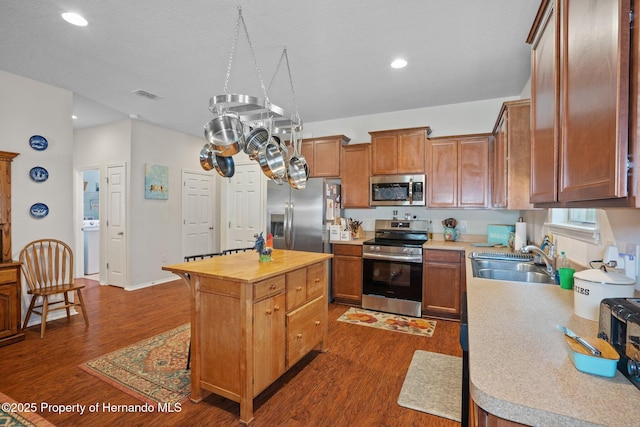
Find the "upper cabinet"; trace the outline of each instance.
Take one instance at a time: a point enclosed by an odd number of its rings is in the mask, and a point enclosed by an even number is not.
[[[485,208],[489,206],[489,146],[492,134],[480,134],[478,135],[470,135],[434,138],[427,140],[427,151],[426,155],[427,171],[427,184],[428,192],[427,207],[442,208]]]
[[[537,204],[562,205],[570,206],[572,202],[620,199],[628,203],[631,199],[628,187],[627,162],[630,147],[628,135],[629,121],[630,67],[631,56],[630,39],[630,0],[543,0],[527,40],[532,46],[532,69],[531,88],[532,94],[531,201]]]
[[[426,138],[431,131],[429,127],[416,128],[384,131],[370,132],[371,138],[371,175],[400,174],[412,174],[417,173],[421,174],[425,172],[424,156],[425,152],[425,142]]]
[[[493,131],[494,139],[492,154],[493,163],[492,172],[492,207],[496,208],[521,209],[529,209],[533,207],[529,200],[531,160],[530,104],[530,99],[505,102],[502,107]]]
[[[370,148],[371,144],[365,143],[364,144],[344,145],[341,149],[341,159],[343,166],[341,176],[342,187],[341,188],[341,200],[342,208],[369,208],[369,182],[371,166],[370,163]]]
[[[301,145],[301,154],[305,157],[310,169],[310,178],[319,177],[327,177],[336,178],[340,177],[341,168],[340,155],[342,145],[347,143],[351,140],[343,135],[304,139]]]

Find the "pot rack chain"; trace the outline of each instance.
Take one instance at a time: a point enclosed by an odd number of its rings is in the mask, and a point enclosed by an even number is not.
[[[286,46],[285,46],[282,53],[271,81],[267,90],[270,91],[273,84],[282,64],[284,59],[286,63],[293,104],[295,111],[295,117],[294,115],[295,122],[298,126],[300,123],[300,119],[298,107],[296,99],[295,93],[289,61]]]
[[[242,8],[238,6],[238,16],[235,27],[235,31],[230,54],[224,88],[224,94],[227,95],[227,92],[235,50],[238,41],[240,22],[242,24],[251,54],[261,87],[263,91],[265,103],[269,105],[269,100],[260,69],[258,66],[256,57],[246,24],[242,14]]]

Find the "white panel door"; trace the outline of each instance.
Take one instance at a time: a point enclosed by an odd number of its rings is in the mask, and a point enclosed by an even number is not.
[[[125,287],[127,283],[127,274],[126,229],[126,169],[125,165],[107,166],[107,195],[108,199],[107,208],[107,253],[106,257],[107,269],[107,283],[114,286]]]
[[[213,242],[217,241],[214,226],[215,222],[213,205],[215,199],[214,178],[211,174],[190,172],[183,171],[182,176],[183,187],[182,192],[182,220],[183,224],[182,235],[182,256],[186,256],[213,253],[217,251]]]
[[[226,213],[228,230],[225,249],[252,247],[255,243],[254,235],[260,233],[263,213],[261,187],[262,172],[258,164],[236,165],[234,176],[228,180]]]

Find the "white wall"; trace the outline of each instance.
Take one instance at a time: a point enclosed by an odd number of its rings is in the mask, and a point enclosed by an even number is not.
[[[181,250],[182,241],[181,202],[182,185],[181,180],[181,170],[202,172],[199,160],[199,154],[205,142],[204,138],[199,138],[138,121],[134,121],[132,132],[130,212],[129,231],[131,282],[134,286],[155,282],[159,280],[176,278],[174,274],[160,270],[163,264],[173,264],[183,262]],[[150,200],[144,198],[144,172],[146,163],[169,166],[169,200]],[[213,211],[218,211],[220,205],[217,197]],[[219,175],[211,173],[220,179]]]
[[[70,243],[74,240],[73,218],[73,176],[71,172],[73,165],[73,128],[72,124],[73,94],[68,91],[2,71],[0,71],[0,150],[21,153],[12,163],[12,257],[17,260],[23,246],[33,240],[50,237]],[[36,202],[46,203],[50,210],[49,215],[41,219],[35,219],[30,216],[29,209]],[[44,167],[50,173],[46,182],[36,183],[29,178],[29,170],[36,166]],[[46,138],[49,144],[45,151],[36,151],[29,146],[29,138],[34,135],[40,135]],[[23,292],[23,318],[26,312],[27,294]],[[50,319],[63,315],[63,311],[53,313]],[[23,290],[27,287],[23,282]]]
[[[100,174],[101,189],[106,188],[105,181],[107,165],[124,164],[127,169],[127,181],[125,188],[129,189],[130,173],[131,139],[132,121],[128,119],[114,123],[77,130],[74,134],[74,153],[75,187],[78,193],[78,197],[84,197],[81,188],[81,171],[91,169],[98,169]],[[106,259],[104,255],[107,253],[106,224],[106,216],[107,196],[106,191],[101,191],[99,196],[100,212],[103,225],[100,230],[100,277],[101,283],[106,282]],[[84,245],[83,234],[80,230],[76,235],[76,243],[75,250],[78,258],[84,262]],[[81,229],[83,219],[80,211],[76,210],[74,219],[77,229]],[[78,268],[76,274],[81,276],[85,270]]]
[[[473,102],[447,105],[348,118],[319,122],[305,123],[303,134],[305,138],[342,134],[352,139],[349,144],[370,142],[370,136],[368,132],[383,130],[430,126],[432,130],[431,137],[492,132],[503,102],[508,100],[519,99],[518,97],[507,97]]]
[[[176,279],[174,275],[161,269],[163,264],[172,264],[182,262],[181,245],[182,226],[181,222],[182,206],[181,195],[182,191],[181,176],[182,171],[200,171],[199,154],[205,140],[140,121],[127,119],[116,123],[76,131],[76,153],[75,168],[80,170],[98,166],[105,177],[107,164],[126,163],[128,180],[127,191],[127,250],[129,254],[127,290]],[[150,200],[144,198],[144,172],[146,163],[169,167],[169,200]],[[105,227],[101,227],[101,253],[106,253],[106,238]],[[104,256],[101,260],[101,281],[105,277],[102,273],[106,267]],[[105,193],[101,194],[101,206],[106,206]]]

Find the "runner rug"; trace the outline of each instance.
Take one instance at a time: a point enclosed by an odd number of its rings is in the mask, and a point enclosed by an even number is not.
[[[187,399],[190,393],[191,370],[186,370],[190,339],[190,324],[186,324],[176,328],[87,362],[79,367],[87,372],[144,402],[154,405],[158,403],[179,403]]]
[[[338,321],[399,332],[430,337],[434,334],[437,321],[410,317],[394,314],[384,313],[352,307],[338,319]]]
[[[11,426],[44,427],[54,427],[54,425],[33,411],[33,410],[38,408],[32,408],[29,404],[19,403],[3,393],[0,393],[0,401],[1,405],[0,414],[0,426]]]
[[[398,400],[398,405],[460,422],[462,399],[461,393],[462,383],[462,359],[459,357],[418,350],[414,354],[405,378]]]

